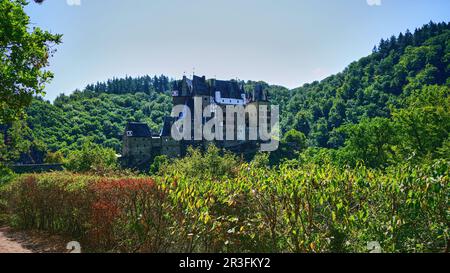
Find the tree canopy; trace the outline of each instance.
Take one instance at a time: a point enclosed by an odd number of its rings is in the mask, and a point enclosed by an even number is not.
[[[24,11],[24,7],[28,3],[24,0],[2,0],[0,3],[0,123],[9,122],[16,119],[22,115],[24,108],[30,104],[34,95],[42,94],[45,86],[54,75],[45,69],[48,65],[49,58],[55,51],[54,45],[61,43],[62,36],[45,31],[37,27],[32,27],[30,23],[30,19]]]

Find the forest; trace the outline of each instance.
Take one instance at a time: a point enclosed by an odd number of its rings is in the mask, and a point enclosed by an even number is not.
[[[160,155],[145,171],[125,170],[119,166],[116,154],[121,152],[121,137],[127,121],[144,121],[157,133],[161,128],[163,119],[171,110],[171,90],[174,79],[166,75],[116,78],[91,84],[68,95],[62,94],[52,102],[42,99],[42,92],[30,93],[9,106],[5,99],[18,98],[16,93],[7,91],[24,86],[28,81],[7,82],[7,69],[0,70],[3,76],[0,85],[2,104],[0,132],[6,134],[0,140],[0,220],[21,229],[35,229],[72,236],[94,252],[367,252],[367,242],[379,242],[385,252],[450,252],[450,213],[448,204],[450,195],[450,23],[431,22],[411,32],[409,30],[381,41],[368,56],[352,63],[342,72],[323,80],[292,89],[261,82],[268,91],[272,104],[280,105],[282,136],[280,148],[274,153],[257,153],[251,161],[212,146],[206,151],[191,149],[185,158],[170,159]],[[15,163],[43,163],[62,163],[65,171],[37,174],[14,174],[8,167]],[[37,31],[37,47],[49,48],[41,42],[59,43],[60,37]],[[52,75],[44,73],[29,76],[41,78],[29,87],[35,90]],[[242,81],[249,93],[256,81]],[[13,59],[3,48],[0,43],[1,54]],[[46,54],[37,54],[46,63]]]

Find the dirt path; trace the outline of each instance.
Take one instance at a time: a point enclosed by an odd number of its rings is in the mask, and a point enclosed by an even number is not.
[[[37,232],[14,231],[8,227],[0,227],[0,253],[64,253],[68,251],[65,248],[66,242],[61,237],[57,236],[53,236],[46,234]]]
[[[9,234],[9,229],[5,227],[2,228],[0,228],[0,253],[32,253],[32,251],[24,247],[20,242],[16,241],[6,234]]]

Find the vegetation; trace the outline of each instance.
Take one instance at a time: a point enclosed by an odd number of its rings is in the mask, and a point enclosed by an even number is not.
[[[84,142],[92,142],[113,149],[117,152],[121,151],[121,137],[127,121],[146,121],[154,132],[158,132],[162,126],[164,116],[169,115],[172,107],[171,97],[165,92],[153,91],[149,93],[140,92],[123,94],[98,93],[90,91],[77,91],[69,96],[61,95],[51,104],[41,99],[35,99],[28,111],[28,123],[34,134],[35,138],[43,140],[48,150],[54,152],[60,150],[65,154],[72,150],[77,150],[81,148]]]
[[[341,73],[331,76],[320,82],[315,82],[293,90],[286,107],[282,112],[282,126],[285,131],[295,129],[306,134],[310,146],[329,148],[338,148],[344,146],[345,137],[339,129],[342,125],[359,123],[364,119],[371,119],[377,117],[390,118],[392,114],[392,109],[405,107],[409,97],[414,98],[423,87],[429,85],[449,86],[450,62],[450,23],[435,23],[431,22],[413,33],[407,32],[380,42],[379,46],[375,47],[372,54],[351,64]]]
[[[293,90],[264,83],[273,103],[281,106],[283,137],[278,151],[270,154],[258,153],[251,162],[245,162],[238,156],[211,146],[204,153],[190,148],[186,157],[173,160],[161,155],[148,168],[148,174],[133,174],[118,168],[116,154],[120,151],[123,129],[127,121],[145,121],[153,131],[159,131],[172,106],[170,92],[173,82],[166,75],[117,78],[90,85],[67,96],[62,94],[51,104],[38,96],[52,75],[44,69],[52,52],[51,44],[58,44],[61,37],[38,29],[29,30],[29,19],[23,11],[25,0],[0,0],[0,140],[0,221],[6,211],[11,225],[25,229],[39,229],[71,236],[92,251],[131,252],[366,252],[368,242],[377,241],[386,252],[450,252],[449,190],[450,150],[450,23],[431,23],[417,30],[382,40],[369,56],[351,64],[343,72]],[[14,162],[41,163],[62,163],[68,171],[17,176],[5,166]],[[248,93],[256,83],[247,81],[244,87]],[[29,103],[26,119],[17,119]]]
[[[80,241],[91,251],[134,252],[367,252],[367,242],[378,241],[385,252],[440,252],[445,250],[450,240],[448,214],[449,180],[449,161],[434,160],[416,167],[405,163],[382,171],[360,166],[353,168],[340,168],[329,164],[319,165],[313,163],[301,164],[292,162],[281,164],[278,168],[258,167],[254,164],[240,163],[232,175],[217,176],[215,172],[199,172],[198,165],[211,169],[216,168],[216,157],[206,159],[193,151],[183,162],[182,171],[177,162],[166,166],[164,174],[152,177],[114,177],[106,178],[68,173],[59,173],[23,176],[4,191],[12,221],[17,227],[38,229],[67,234]],[[186,170],[197,170],[196,174],[191,173]]]
[[[85,141],[89,141],[113,149],[119,154],[121,150],[121,139],[125,126],[128,121],[146,122],[154,133],[161,131],[164,117],[170,115],[172,108],[171,86],[174,82],[167,77],[162,75],[153,77],[147,76],[134,78],[126,77],[121,79],[117,78],[87,86],[83,91],[76,91],[69,96],[62,94],[52,104],[39,98],[35,98],[27,111],[28,117],[27,123],[33,131],[34,138],[42,140],[45,144],[50,152],[61,151],[65,154],[72,150],[80,149]],[[273,90],[274,96],[283,97],[287,89],[265,84],[267,88]],[[248,93],[255,83],[248,81],[247,85]]]
[[[28,3],[24,0],[2,0],[0,3],[0,123],[9,122],[15,120],[23,114],[23,110],[30,104],[34,95],[42,94],[45,84],[54,76],[51,72],[44,70],[48,63],[48,59],[55,51],[53,45],[60,43],[62,36],[52,34],[37,27],[31,27],[30,20],[24,11],[24,7]]]
[[[319,82],[315,82],[293,90],[260,82],[269,92],[272,103],[281,106],[281,120],[283,134],[288,135],[295,130],[305,135],[306,143],[294,147],[284,146],[286,151],[272,156],[271,160],[274,165],[284,158],[292,159],[299,152],[309,147],[336,149],[346,146],[354,135],[348,133],[355,125],[376,122],[381,123],[393,119],[393,111],[398,114],[397,119],[401,119],[400,115],[419,113],[412,101],[419,98],[423,90],[444,88],[449,86],[450,46],[450,23],[430,23],[412,33],[408,32],[380,42],[371,55],[351,64],[343,72]],[[166,76],[150,76],[117,78],[89,85],[82,91],[75,91],[71,96],[61,95],[51,104],[38,98],[34,99],[28,111],[27,125],[32,129],[34,139],[41,141],[47,151],[54,152],[61,150],[66,156],[71,150],[79,150],[84,143],[89,141],[120,152],[122,131],[127,121],[142,121],[148,123],[154,132],[159,132],[163,123],[163,117],[169,114],[172,106],[170,92],[173,81]],[[251,91],[256,82],[249,81],[244,84],[247,92]],[[371,162],[369,166],[381,166],[386,162]],[[400,109],[409,108],[411,112],[400,114]],[[445,92],[439,91],[441,95],[447,96]],[[405,132],[404,137],[411,136]]]
[[[450,136],[450,87],[429,86],[415,92],[413,96],[407,97],[406,108],[392,109],[392,118],[380,118],[364,119],[356,125],[348,125],[340,128],[340,132],[346,135],[345,145],[342,149],[332,150],[336,161],[352,165],[356,165],[358,161],[362,161],[368,166],[376,168],[389,166],[401,162],[409,161],[418,162],[424,158],[440,158],[446,142]]]
[[[91,172],[100,174],[107,173],[113,171],[118,167],[117,158],[115,153],[113,149],[104,148],[101,146],[93,143],[87,142],[83,146],[80,150],[77,150],[70,153],[67,160],[66,165],[67,170],[80,173]]]
[[[213,145],[210,145],[204,153],[190,147],[188,149],[186,156],[182,158],[173,160],[172,165],[167,164],[161,168],[159,172],[162,174],[181,175],[189,178],[210,179],[219,180],[237,176],[236,175],[240,161],[232,152],[222,151]]]

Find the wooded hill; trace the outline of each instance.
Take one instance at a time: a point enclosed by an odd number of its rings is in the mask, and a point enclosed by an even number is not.
[[[349,139],[348,127],[353,124],[365,123],[377,117],[390,119],[394,110],[407,108],[415,98],[420,98],[422,89],[435,85],[448,89],[450,69],[450,23],[430,23],[412,32],[408,31],[381,41],[373,50],[372,54],[352,63],[342,72],[331,76],[319,82],[314,82],[292,90],[283,87],[266,84],[272,103],[281,106],[282,129],[285,134],[293,129],[304,134],[304,142],[299,147],[339,148],[345,146]],[[84,142],[89,141],[120,151],[120,136],[127,121],[145,121],[155,133],[160,130],[164,116],[168,115],[171,109],[170,89],[173,82],[168,76],[150,76],[117,78],[89,85],[82,91],[77,90],[70,95],[60,95],[52,104],[37,97],[28,111],[28,124],[32,130],[32,139],[40,143],[41,147],[53,151],[61,150],[66,153],[70,150],[78,149]],[[246,90],[250,90],[255,82],[245,82]],[[448,92],[440,91],[445,97]],[[445,140],[441,139],[438,144],[442,144]]]

